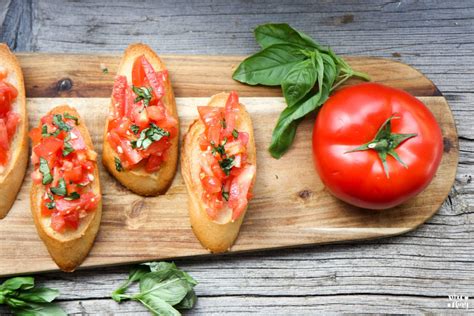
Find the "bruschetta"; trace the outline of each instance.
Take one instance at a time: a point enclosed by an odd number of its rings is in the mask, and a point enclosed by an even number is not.
[[[233,244],[237,237],[251,197],[253,185],[256,177],[256,150],[252,122],[250,117],[244,106],[240,104],[236,92],[215,94],[210,100],[207,106],[198,107],[199,117],[190,127],[183,140],[181,155],[181,163],[182,173],[188,192],[188,206],[191,225],[195,234],[203,246],[214,253],[227,251]]]
[[[26,170],[28,159],[28,119],[26,111],[25,92],[23,76],[19,63],[16,58],[10,51],[7,45],[0,43],[0,219],[4,218],[9,211],[15,200],[22,183]]]
[[[93,244],[100,225],[102,210],[101,193],[97,163],[97,154],[94,150],[91,138],[84,122],[74,108],[64,105],[55,108],[41,118],[39,126],[29,131],[33,146],[31,157],[31,162],[34,168],[32,175],[33,182],[30,195],[32,215],[39,235],[45,244],[52,258],[62,271],[73,272],[83,261],[87,256]]]
[[[179,124],[175,100],[168,72],[163,63],[153,50],[144,44],[133,44],[126,49],[118,70],[114,83],[109,113],[105,126],[103,152],[103,164],[112,175],[123,185],[139,195],[148,196],[154,196],[164,194],[170,186],[176,172],[178,155]]]

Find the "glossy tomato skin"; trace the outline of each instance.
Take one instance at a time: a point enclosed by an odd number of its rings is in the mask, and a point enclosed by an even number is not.
[[[417,195],[430,183],[436,172],[442,158],[443,146],[441,131],[433,115],[423,103],[404,91],[373,83],[365,83],[342,89],[330,97],[318,114],[313,131],[313,153],[315,167],[322,181],[333,195],[346,202],[362,208],[375,209],[385,209],[394,207]],[[392,120],[392,133],[414,133],[418,135],[400,144],[395,150],[408,168],[406,168],[392,157],[387,157],[389,177],[386,176],[380,159],[374,150],[347,152],[372,140],[383,123],[392,115],[399,117]]]

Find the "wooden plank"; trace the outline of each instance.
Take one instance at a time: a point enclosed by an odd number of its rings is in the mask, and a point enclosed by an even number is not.
[[[441,126],[447,149],[443,156],[442,164],[433,182],[423,193],[401,206],[384,212],[374,212],[351,207],[335,199],[327,192],[317,176],[308,176],[307,170],[312,170],[311,145],[306,140],[310,138],[314,118],[310,117],[303,121],[293,147],[281,160],[272,159],[266,150],[269,143],[273,123],[285,105],[282,98],[242,98],[242,102],[247,105],[254,122],[259,165],[259,174],[254,190],[255,197],[250,204],[239,238],[231,252],[285,247],[381,237],[403,233],[417,227],[436,212],[449,192],[455,175],[458,156],[456,131],[448,106],[443,97],[421,97],[422,101],[431,109]],[[82,267],[102,266],[157,259],[202,255],[207,253],[196,240],[190,228],[187,213],[187,193],[179,172],[166,196],[145,198],[134,195],[120,185],[101,169],[101,182],[103,190],[103,217],[100,231],[93,249]],[[4,275],[52,270],[57,269],[36,234],[29,212],[28,189],[32,181],[27,177],[11,212],[0,224],[0,253],[0,273]],[[108,99],[84,98],[63,99],[32,98],[28,103],[31,125],[36,125],[40,117],[54,106],[65,103],[76,107],[87,123],[97,151],[101,152],[102,128],[108,109]],[[206,103],[206,99],[182,98],[177,101],[183,134],[196,116],[196,105]],[[288,170],[289,161],[299,169]]]
[[[24,74],[27,94],[28,97],[109,97],[121,55],[47,54],[18,53]],[[163,59],[169,70],[175,93],[177,97],[206,97],[224,91],[237,90],[241,96],[253,96],[257,97],[274,96],[281,96],[281,90],[277,87],[273,88],[258,86],[251,86],[240,84],[232,79],[232,73],[245,56],[239,56],[163,55]],[[431,81],[418,71],[408,65],[387,59],[364,57],[347,57],[347,60],[355,70],[369,73],[374,81],[382,83],[405,90],[417,96],[437,96],[442,95]],[[103,72],[104,66],[108,73]],[[357,81],[353,80],[350,84]]]

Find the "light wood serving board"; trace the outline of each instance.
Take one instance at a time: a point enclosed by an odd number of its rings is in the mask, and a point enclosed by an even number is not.
[[[267,151],[272,129],[280,112],[285,105],[278,88],[251,87],[234,82],[231,78],[233,70],[243,58],[238,56],[162,56],[169,70],[177,98],[182,136],[197,115],[196,105],[206,105],[209,96],[222,91],[236,90],[249,111],[254,123],[258,156],[258,174],[253,197],[238,239],[231,252],[235,252],[289,247],[383,237],[404,233],[417,227],[433,215],[445,200],[454,181],[458,159],[458,143],[455,125],[450,109],[445,99],[433,83],[410,66],[390,60],[366,57],[346,58],[356,70],[369,73],[375,81],[403,89],[420,98],[434,114],[442,129],[444,140],[444,153],[441,165],[434,180],[427,189],[418,196],[399,207],[384,211],[371,211],[352,207],[332,197],[324,187],[313,168],[310,138],[314,117],[306,118],[300,126],[292,149],[280,160],[272,159]],[[103,200],[103,216],[100,230],[93,249],[81,268],[201,255],[208,255],[192,233],[187,213],[187,193],[179,170],[167,195],[154,198],[143,198],[132,193],[115,181],[100,165]],[[121,56],[99,55],[19,54],[25,77],[27,91],[30,126],[35,126],[41,116],[54,106],[66,103],[77,108],[85,120],[99,154],[102,149],[102,132],[114,75]],[[30,213],[29,197],[31,165],[17,200],[8,216],[0,222],[0,276],[58,270],[37,234]],[[108,67],[108,73],[104,74],[101,68]]]

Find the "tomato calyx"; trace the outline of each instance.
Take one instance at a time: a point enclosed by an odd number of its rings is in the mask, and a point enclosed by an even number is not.
[[[367,143],[346,152],[347,153],[369,150],[375,150],[379,157],[382,162],[383,167],[386,177],[389,178],[389,172],[387,162],[387,156],[391,156],[402,165],[406,168],[409,168],[403,161],[400,157],[395,150],[402,143],[407,140],[416,136],[416,133],[402,134],[392,133],[391,128],[391,123],[392,119],[399,119],[400,117],[395,114],[390,117],[382,124],[377,133],[374,139]]]

